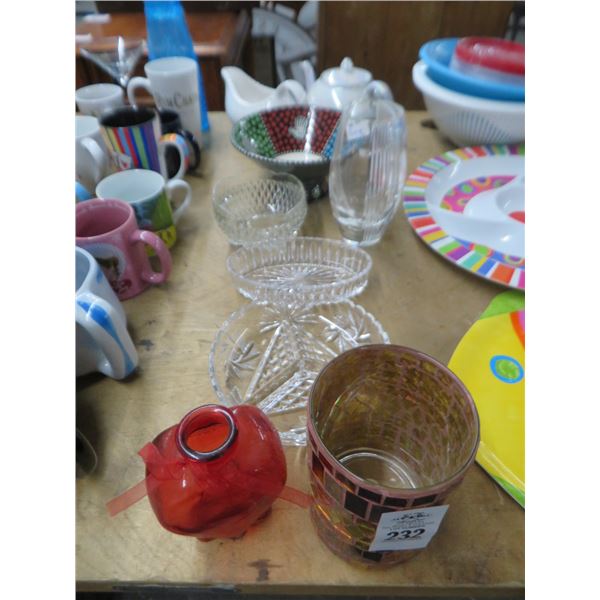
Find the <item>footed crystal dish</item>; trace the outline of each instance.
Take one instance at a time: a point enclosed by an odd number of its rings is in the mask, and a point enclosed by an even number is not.
[[[249,248],[241,248],[229,256],[226,263],[229,271],[239,292],[246,297],[255,301],[292,306],[305,306],[318,303],[336,302],[350,298],[360,293],[365,289],[372,264],[370,256],[362,249],[350,246],[343,242],[324,238],[298,237],[279,243],[268,243]]]

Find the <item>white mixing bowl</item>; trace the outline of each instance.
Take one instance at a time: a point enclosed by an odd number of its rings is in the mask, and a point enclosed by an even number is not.
[[[422,60],[414,65],[412,72],[413,82],[423,95],[425,104],[439,130],[459,147],[483,144],[499,144],[522,143],[525,138],[525,102],[500,101],[470,96],[450,90],[438,84],[429,78],[426,71],[427,67]]]

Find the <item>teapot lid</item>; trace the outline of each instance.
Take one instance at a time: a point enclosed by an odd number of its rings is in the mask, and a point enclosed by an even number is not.
[[[371,81],[372,77],[371,73],[366,69],[355,67],[352,61],[349,57],[345,57],[342,61],[339,67],[330,68],[323,72],[321,78],[329,86],[351,87],[367,85]]]

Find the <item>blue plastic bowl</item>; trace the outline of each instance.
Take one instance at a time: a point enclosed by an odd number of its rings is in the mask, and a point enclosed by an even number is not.
[[[420,48],[419,56],[427,66],[427,75],[435,82],[449,89],[465,94],[489,99],[521,102],[525,100],[525,87],[507,84],[503,84],[480,80],[451,69],[449,65],[459,38],[446,38],[429,41]]]

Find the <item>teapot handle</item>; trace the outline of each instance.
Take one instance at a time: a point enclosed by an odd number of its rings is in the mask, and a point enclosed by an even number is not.
[[[299,64],[302,70],[304,75],[304,82],[307,92],[313,84],[314,84],[316,80],[316,76],[314,68],[310,60],[304,60]]]
[[[379,99],[393,101],[393,95],[390,88],[384,81],[378,80],[374,80],[369,83],[365,89],[364,94],[366,94],[372,99]]]
[[[276,89],[274,95],[278,102],[280,102],[287,96],[291,96],[294,104],[301,104],[305,102],[306,97],[306,93],[301,84],[294,80],[289,79],[282,82]]]

